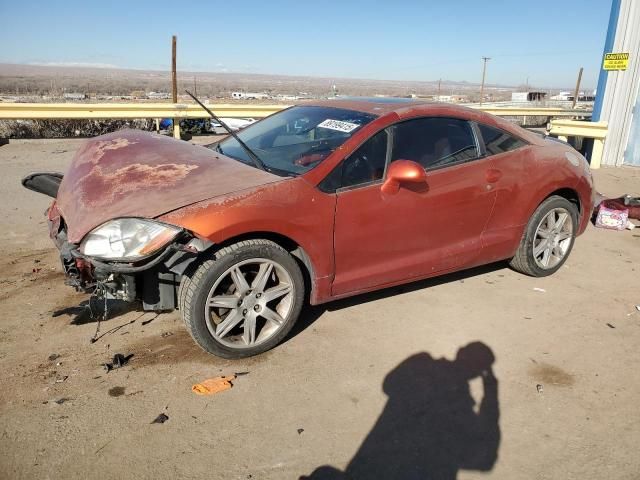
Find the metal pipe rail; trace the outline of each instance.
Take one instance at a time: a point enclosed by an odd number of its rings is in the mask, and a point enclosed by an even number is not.
[[[548,134],[559,138],[567,142],[567,137],[577,137],[590,138],[594,139],[590,165],[592,169],[599,169],[601,164],[605,140],[608,132],[608,125],[607,121],[595,122],[566,120],[562,120],[552,120],[548,130]]]
[[[567,109],[552,107],[502,107],[486,105],[481,106],[469,106],[472,108],[478,109],[496,116],[526,116],[557,117],[576,117],[587,118],[592,116],[592,110]]]

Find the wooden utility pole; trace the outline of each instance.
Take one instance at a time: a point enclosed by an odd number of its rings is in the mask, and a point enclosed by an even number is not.
[[[486,71],[486,67],[487,63],[491,58],[490,57],[486,57],[482,56],[483,64],[483,70],[481,87],[480,94],[480,105],[482,105],[484,93],[484,87]]]
[[[439,102],[439,98],[441,93],[441,79],[439,79],[438,84],[438,100]]]
[[[172,37],[172,61],[171,65],[172,87],[172,99],[174,104],[178,103],[177,92],[177,80],[176,57],[176,52],[177,38],[174,34]],[[179,119],[173,118],[173,130],[174,138],[180,139],[180,134]]]
[[[575,89],[574,94],[574,96],[572,108],[575,108],[578,100],[579,92],[583,71],[583,67],[581,67],[579,71],[579,72]]]
[[[172,85],[172,97],[173,103],[177,103],[177,82],[176,59],[176,52],[177,38],[174,34],[172,37],[172,61],[171,65]]]

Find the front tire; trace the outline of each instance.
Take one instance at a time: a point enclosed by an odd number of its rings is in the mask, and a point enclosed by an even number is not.
[[[510,266],[515,270],[534,277],[543,277],[555,273],[564,263],[572,250],[578,225],[578,211],[575,204],[560,196],[551,196],[541,203],[529,220],[516,254],[510,261]]]
[[[186,327],[197,344],[206,351],[223,358],[236,359],[257,355],[274,347],[284,339],[298,319],[304,300],[304,280],[297,262],[287,251],[272,241],[257,239],[235,243],[216,252],[215,258],[204,261],[190,274],[183,276],[179,292],[180,308]]]

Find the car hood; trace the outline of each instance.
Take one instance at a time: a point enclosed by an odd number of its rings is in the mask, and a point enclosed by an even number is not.
[[[282,177],[251,167],[206,148],[155,134],[134,130],[123,130],[89,140],[79,149],[61,183],[56,201],[57,207],[67,226],[67,235],[70,242],[77,243],[92,229],[111,219],[130,216],[153,218],[193,203],[242,190],[283,180]]]

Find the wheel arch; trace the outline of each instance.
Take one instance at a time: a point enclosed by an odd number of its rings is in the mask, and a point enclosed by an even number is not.
[[[526,228],[527,223],[531,217],[542,203],[552,196],[558,196],[563,198],[576,205],[578,212],[578,218],[581,217],[583,206],[579,194],[576,189],[569,187],[565,187],[563,186],[550,189],[546,189],[538,192],[531,200],[527,209],[523,211],[523,228]]]
[[[578,193],[575,189],[566,187],[564,188],[556,189],[550,193],[541,200],[536,207],[543,203],[547,199],[552,196],[559,196],[563,198],[576,205],[579,216],[582,212],[582,203],[580,197]]]
[[[301,268],[305,284],[305,288],[309,295],[313,295],[315,288],[315,268],[312,260],[302,245],[291,238],[283,234],[271,231],[255,231],[241,234],[230,237],[219,243],[216,243],[214,247],[216,250],[241,241],[262,239],[271,241],[277,244],[289,252],[296,260]]]

